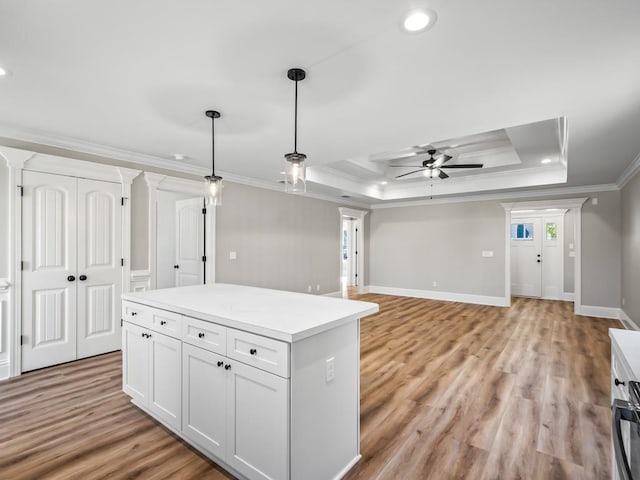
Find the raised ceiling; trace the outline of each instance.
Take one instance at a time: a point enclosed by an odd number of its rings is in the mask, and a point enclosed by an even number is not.
[[[0,79],[0,136],[80,150],[202,175],[210,171],[210,124],[203,111],[214,108],[223,114],[216,126],[216,172],[228,178],[277,186],[284,160],[293,143],[293,85],[286,77],[287,69],[295,66],[307,69],[309,77],[300,84],[298,149],[309,156],[309,191],[337,198],[344,194],[372,203],[511,188],[551,185],[580,186],[614,184],[640,152],[640,4],[635,0],[610,2],[554,1],[467,1],[327,0],[221,1],[203,0],[26,1],[0,2],[0,65],[10,73]],[[421,145],[450,146],[450,141],[475,139],[484,141],[483,150],[462,147],[455,152],[466,164],[474,155],[488,166],[480,171],[456,172],[429,190],[425,178],[394,179],[387,167],[391,157],[408,162]],[[569,126],[565,159],[554,164],[565,166],[566,183],[557,173],[525,186],[529,172],[517,172],[515,165],[535,164],[548,146],[528,134],[515,139],[514,129],[547,122]],[[404,15],[415,6],[436,10],[438,23],[426,33],[408,35],[399,28]],[[176,152],[188,158],[175,161]]]

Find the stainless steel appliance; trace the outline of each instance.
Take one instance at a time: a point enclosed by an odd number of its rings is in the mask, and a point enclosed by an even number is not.
[[[617,477],[621,480],[640,480],[640,382],[629,381],[629,401],[617,398],[613,399],[612,410],[612,428],[614,463],[617,470]],[[618,379],[615,384],[618,385]]]

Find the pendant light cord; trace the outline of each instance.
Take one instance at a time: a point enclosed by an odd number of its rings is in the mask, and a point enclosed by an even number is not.
[[[295,85],[295,94],[294,125],[294,153],[297,153],[297,115],[298,93],[298,81],[296,78]]]
[[[215,176],[215,145],[214,124],[215,120],[212,116],[212,166],[212,176],[216,177]]]

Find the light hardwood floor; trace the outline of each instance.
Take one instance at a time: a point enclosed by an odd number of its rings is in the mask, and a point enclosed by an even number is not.
[[[363,319],[361,329],[361,460],[345,479],[608,479],[610,475],[609,391],[610,345],[606,329],[621,326],[617,321],[573,316],[570,303],[516,299],[509,309],[370,294],[356,298],[380,303],[380,314]],[[0,383],[0,479],[232,479],[132,405],[121,391],[121,360],[119,352],[25,374],[19,378]]]

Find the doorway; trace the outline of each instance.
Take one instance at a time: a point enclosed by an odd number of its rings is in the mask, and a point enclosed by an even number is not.
[[[342,226],[342,246],[341,283],[343,290],[352,287],[358,287],[358,251],[357,246],[359,230],[357,219],[350,217],[343,217]]]
[[[566,210],[547,209],[539,212],[512,212],[510,229],[511,255],[511,295],[556,300],[564,300],[564,221]]]

